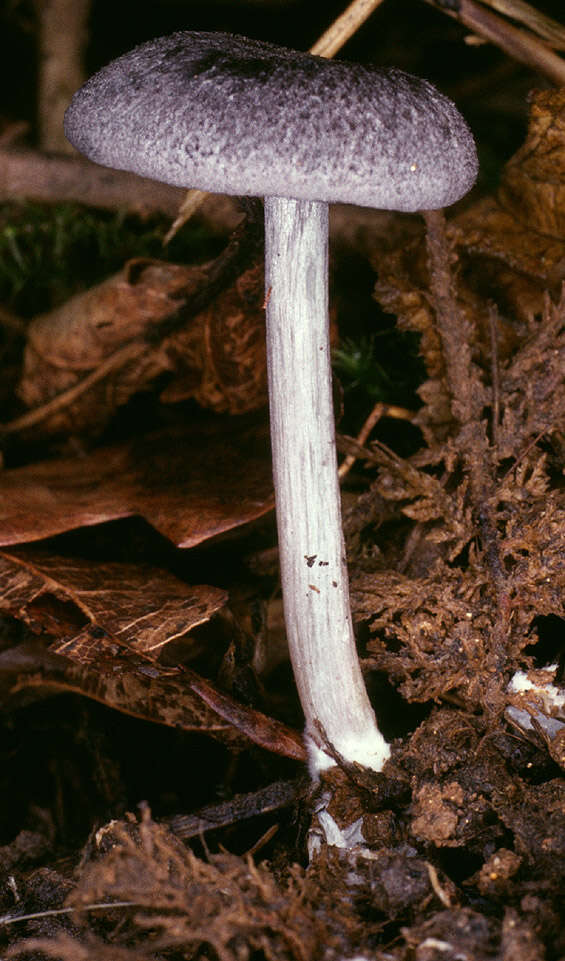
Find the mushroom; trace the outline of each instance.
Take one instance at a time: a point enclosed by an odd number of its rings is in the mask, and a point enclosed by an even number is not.
[[[330,60],[225,33],[180,32],[143,44],[103,68],[75,94],[65,116],[65,132],[72,145],[95,162],[175,185],[265,198],[266,327],[273,467],[284,609],[290,655],[304,713],[311,774],[315,777],[336,762],[329,744],[346,760],[379,771],[389,755],[389,746],[381,734],[363,682],[352,625],[336,459],[335,429],[332,402],[327,280],[328,260],[328,203],[337,201],[399,211],[439,208],[455,202],[470,189],[477,174],[477,160],[473,137],[454,105],[427,82],[397,70]]]

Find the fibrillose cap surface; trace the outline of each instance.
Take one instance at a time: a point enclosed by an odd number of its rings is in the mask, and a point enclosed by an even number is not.
[[[170,184],[228,194],[283,197],[355,204],[377,208],[410,211],[447,206],[462,197],[474,183],[477,171],[476,149],[470,130],[452,102],[425,81],[399,71],[333,61],[228,34],[181,32],[140,45],[98,72],[74,96],[65,116],[65,133],[72,144],[92,161]]]

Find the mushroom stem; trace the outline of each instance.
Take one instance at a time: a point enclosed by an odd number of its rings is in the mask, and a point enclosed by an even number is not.
[[[305,717],[305,731],[313,777],[335,762],[321,746],[318,721],[329,741],[346,760],[380,771],[389,754],[389,747],[380,733],[366,692],[357,655],[350,611],[348,577],[342,528],[333,412],[328,302],[328,204],[267,197],[265,204],[267,350],[273,465],[284,611],[290,655]]]

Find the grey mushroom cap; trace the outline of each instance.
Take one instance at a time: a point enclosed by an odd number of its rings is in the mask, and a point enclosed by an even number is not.
[[[174,185],[236,195],[266,196],[348,203],[376,208],[409,211],[447,206],[462,197],[474,183],[478,167],[474,138],[454,104],[427,82],[397,70],[330,60],[225,33],[180,32],[143,44],[99,71],[74,95],[65,117],[65,134],[73,145],[94,162]]]

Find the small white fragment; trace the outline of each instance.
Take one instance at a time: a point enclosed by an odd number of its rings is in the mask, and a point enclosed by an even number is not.
[[[557,687],[553,682],[557,669],[556,663],[543,668],[527,672],[517,671],[510,680],[507,691],[512,698],[512,704],[507,707],[505,715],[525,732],[534,729],[533,718],[537,722],[548,738],[553,739],[565,726],[565,690]]]
[[[557,670],[557,665],[553,664],[540,669],[551,677],[551,679],[541,684],[535,682],[528,673],[521,671],[517,671],[509,682],[509,691],[512,693],[523,693],[530,691],[541,696],[546,704],[549,700],[548,708],[551,704],[557,710],[565,708],[565,691],[556,687],[551,681]]]
[[[452,954],[453,961],[469,961],[469,956],[464,952],[456,952],[454,946],[450,943],[432,937],[428,937],[418,946],[421,948],[429,948],[444,952],[448,952]]]
[[[366,841],[362,833],[363,819],[361,818],[342,828],[337,823],[327,809],[332,797],[331,792],[327,791],[320,798],[315,808],[313,823],[308,836],[308,852],[310,862],[326,846],[332,846],[344,851],[353,852],[364,857],[370,857],[371,853],[366,847]],[[351,874],[350,880],[351,884],[359,883],[360,879]]]
[[[341,849],[350,850],[357,846],[366,844],[362,832],[363,819],[361,817],[351,824],[342,829],[325,809],[318,812],[318,818],[320,825],[324,832],[327,844]]]
[[[420,947],[433,948],[440,951],[452,951],[454,946],[449,943],[432,937],[428,937],[419,945]]]
[[[505,714],[513,720],[517,726],[524,731],[533,730],[534,726],[532,720],[533,716],[547,736],[552,739],[565,728],[565,723],[555,718],[548,717],[540,711],[532,710],[531,713],[513,706],[509,706],[506,710]]]

